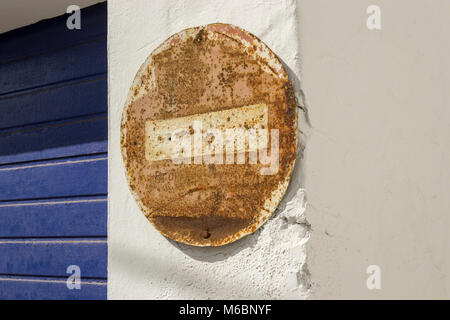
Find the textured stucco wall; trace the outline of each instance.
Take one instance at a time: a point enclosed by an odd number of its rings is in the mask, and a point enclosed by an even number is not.
[[[33,2],[28,0],[2,0],[0,6],[0,34],[11,30],[35,23],[41,20],[46,19],[65,14],[67,9],[70,5],[75,4],[82,8],[93,5],[103,1],[97,0],[79,0],[75,1],[71,0],[42,0]]]
[[[148,55],[169,36],[185,28],[216,22],[230,23],[242,27],[262,39],[282,60],[286,65],[300,102],[301,98],[299,75],[300,67],[297,11],[295,1],[239,0],[227,1],[128,1],[110,0],[108,4],[109,108],[110,139],[109,158],[109,234],[108,295],[109,299],[128,298],[204,298],[286,298],[301,299],[307,297],[309,285],[309,275],[306,264],[306,244],[309,237],[309,226],[304,217],[306,201],[302,187],[302,175],[301,161],[297,161],[290,187],[276,214],[257,232],[230,245],[216,248],[196,248],[170,241],[158,233],[139,210],[129,190],[125,177],[120,148],[120,125],[121,115],[128,91],[137,70]],[[299,110],[300,129],[304,122],[303,113]]]

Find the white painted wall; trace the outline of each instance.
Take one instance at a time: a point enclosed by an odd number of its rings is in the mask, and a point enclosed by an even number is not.
[[[227,0],[215,1],[201,0],[189,1],[175,0],[150,1],[144,0],[132,1],[110,0],[108,5],[109,109],[110,123],[109,170],[108,295],[109,299],[192,298],[200,299],[217,298],[286,298],[301,299],[306,297],[309,285],[309,276],[305,263],[306,255],[305,248],[310,232],[304,217],[305,202],[301,181],[301,170],[300,161],[296,166],[292,182],[277,214],[254,234],[227,246],[216,248],[196,248],[170,241],[157,232],[140,211],[129,190],[125,177],[120,148],[120,120],[127,94],[136,72],[147,56],[170,35],[186,28],[216,22],[231,23],[246,29],[260,38],[282,59],[288,68],[297,93],[300,97],[299,79],[300,63],[297,11],[295,1],[265,0]],[[300,127],[304,120],[300,117]]]

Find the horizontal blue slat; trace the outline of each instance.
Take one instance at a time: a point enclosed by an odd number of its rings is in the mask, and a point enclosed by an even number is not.
[[[79,160],[74,159],[66,160],[60,160],[50,163],[30,163],[25,166],[16,168],[0,168],[0,200],[29,199],[73,196],[77,196],[99,194],[107,194],[107,159],[103,158]]]
[[[4,128],[55,120],[103,112],[107,112],[107,83],[106,76],[90,80],[72,83],[66,85],[34,90],[28,93],[22,93],[10,96],[0,97],[0,114],[5,115],[0,117],[0,128]]]
[[[98,153],[107,151],[107,114],[94,115],[95,116],[69,120],[29,127],[5,131],[0,131],[0,164],[47,159],[59,157],[65,157],[83,154],[87,154]]]
[[[106,236],[107,232],[107,202],[105,197],[90,199],[65,199],[25,202],[10,204],[0,203],[0,238],[9,237],[59,237],[63,236],[67,237],[84,236]]]
[[[34,279],[23,279],[23,277],[17,277],[4,280],[6,278],[0,276],[0,299],[3,300],[105,300],[107,297],[107,286],[104,284],[81,284],[80,290],[69,290],[66,284],[60,281],[54,280],[45,281],[38,278]]]
[[[67,267],[71,265],[78,265],[81,271],[81,277],[86,277],[107,278],[107,245],[105,240],[91,240],[91,242],[82,242],[90,240],[67,240],[61,241],[53,240],[28,240],[19,242],[17,241],[0,241],[0,274],[19,275],[61,276],[66,276]]]
[[[66,21],[70,14],[61,13],[62,15],[56,18],[41,21],[32,25],[17,29],[11,31],[0,35],[0,64],[47,52],[61,48],[74,45],[107,35],[107,17],[106,2],[101,3],[81,10],[81,18],[82,22],[80,30],[69,30],[66,26]]]
[[[32,58],[0,66],[0,94],[18,91],[79,78],[107,72],[106,39],[102,39],[51,53],[47,55],[42,55]]]

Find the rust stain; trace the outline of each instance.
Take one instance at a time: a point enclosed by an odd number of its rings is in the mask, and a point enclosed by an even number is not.
[[[129,93],[122,117],[121,132],[121,147],[129,186],[142,211],[157,230],[169,238],[196,246],[217,246],[232,242],[256,230],[271,216],[286,190],[295,160],[297,144],[297,116],[295,99],[291,83],[280,61],[264,43],[253,35],[235,26],[217,23],[210,25],[187,29],[175,34],[154,50],[138,71]],[[259,104],[267,105],[267,129],[279,129],[279,169],[275,175],[260,175],[260,169],[265,166],[260,163],[249,164],[247,152],[245,164],[176,164],[170,159],[154,154],[156,161],[146,160],[146,135],[151,134],[146,129],[146,123],[205,114]],[[157,137],[151,141],[164,141]]]

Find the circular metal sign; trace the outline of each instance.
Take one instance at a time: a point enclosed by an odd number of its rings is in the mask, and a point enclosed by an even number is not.
[[[264,223],[275,210],[286,190],[295,160],[297,144],[297,114],[293,88],[280,61],[264,43],[253,35],[235,26],[217,23],[205,26],[186,29],[170,37],[150,54],[139,70],[130,89],[122,117],[121,132],[121,147],[129,186],[142,211],[155,228],[168,238],[195,246],[217,246],[232,242],[254,231]]]

